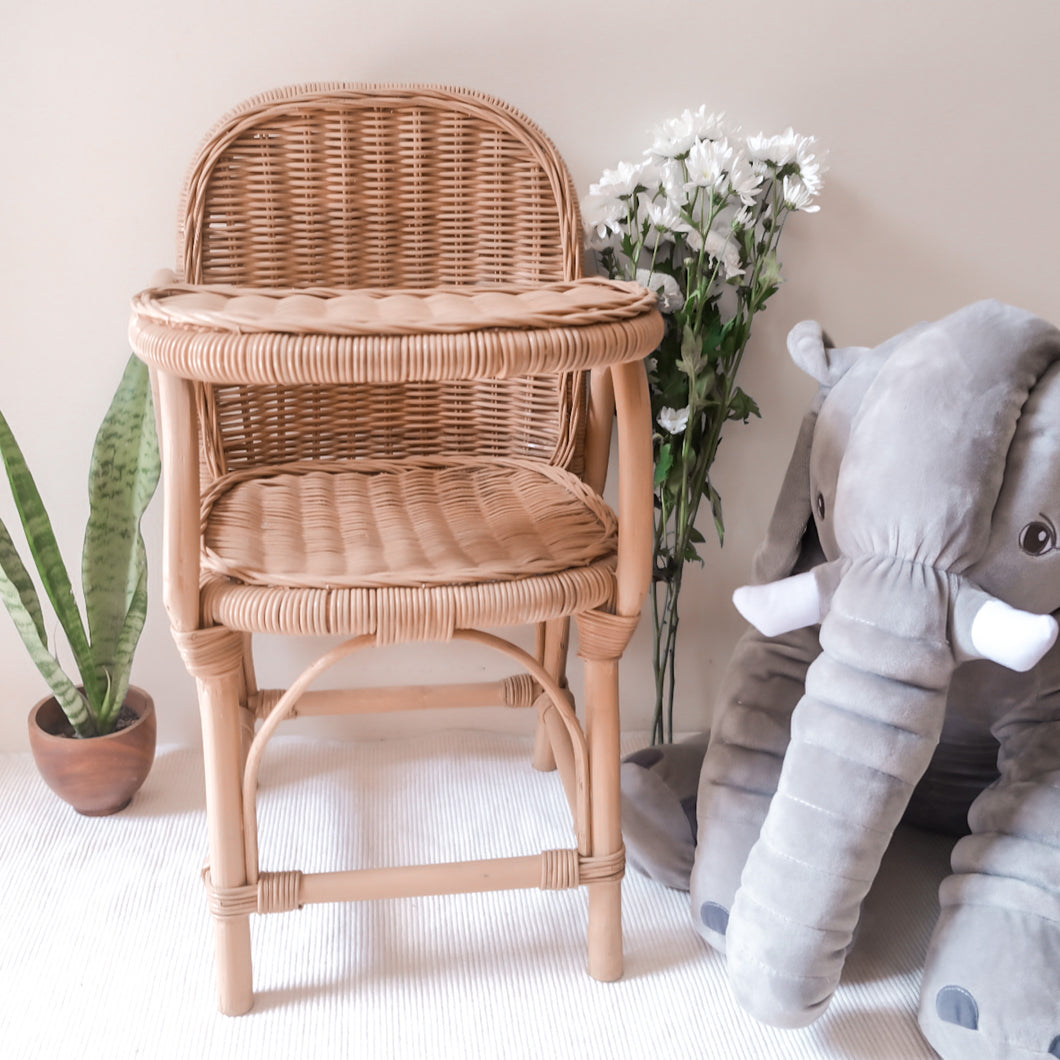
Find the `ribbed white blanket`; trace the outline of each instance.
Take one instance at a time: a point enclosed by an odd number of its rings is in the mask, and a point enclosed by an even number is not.
[[[254,921],[256,1008],[234,1020],[216,1014],[211,930],[198,874],[206,853],[201,770],[197,751],[163,748],[144,788],[125,812],[108,819],[80,818],[44,788],[28,755],[0,754],[0,863],[5,909],[0,921],[0,1055],[9,1060],[355,1058],[531,1058],[552,1057],[740,1060],[765,1057],[911,1060],[933,1057],[913,1018],[920,965],[936,909],[936,887],[947,866],[948,843],[917,832],[900,832],[866,906],[859,939],[832,1007],[815,1027],[799,1032],[773,1031],[746,1018],[730,999],[722,959],[704,946],[690,925],[687,898],[629,872],[624,883],[626,975],[618,984],[595,983],[584,972],[585,893],[529,891],[318,906]],[[455,733],[359,744],[278,738],[266,755],[261,795],[262,868],[310,871],[527,853],[573,844],[558,778],[532,770],[528,740],[494,733]],[[290,797],[301,774],[308,776],[297,802]]]

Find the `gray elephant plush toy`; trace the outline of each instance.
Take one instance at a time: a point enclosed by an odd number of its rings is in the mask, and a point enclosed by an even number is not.
[[[705,757],[705,740],[637,753],[622,768],[628,845],[633,863],[670,885],[690,888],[696,928],[725,957],[735,997],[753,1016],[780,1027],[802,1027],[821,1015],[836,988],[864,899],[900,819],[966,834],[955,845],[923,976],[919,1020],[928,1042],[947,1060],[1060,1058],[1060,648],[1055,647],[1060,589],[1060,330],[1022,310],[985,301],[904,333],[874,349],[829,348],[815,323],[796,326],[788,340],[791,355],[822,387],[804,423],[751,584],[733,598],[753,627],[739,642],[721,688]],[[688,824],[693,773],[699,773],[694,830]]]

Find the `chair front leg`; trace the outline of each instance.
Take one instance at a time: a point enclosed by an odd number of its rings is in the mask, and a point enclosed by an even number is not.
[[[621,978],[623,970],[621,903],[621,875],[624,862],[620,802],[620,743],[618,661],[613,659],[586,659],[586,732],[588,749],[591,820],[591,858],[615,867],[609,879],[589,883],[588,969],[593,978],[603,981],[613,981]]]
[[[220,1012],[229,1015],[239,1015],[249,1011],[253,1002],[252,968],[249,914],[225,908],[224,893],[246,886],[247,878],[242,799],[243,749],[242,708],[239,697],[241,675],[235,670],[219,676],[198,679],[205,770],[207,818],[209,837],[209,869],[215,934]]]

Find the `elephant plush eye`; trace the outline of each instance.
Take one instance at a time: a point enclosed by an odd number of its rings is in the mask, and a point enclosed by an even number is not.
[[[1019,541],[1019,546],[1023,552],[1033,556],[1039,556],[1056,548],[1057,544],[1056,530],[1048,520],[1035,520],[1026,525],[1020,532]]]
[[[823,520],[825,518],[826,510],[825,501],[822,493],[818,492],[816,499],[816,507],[819,518]]]

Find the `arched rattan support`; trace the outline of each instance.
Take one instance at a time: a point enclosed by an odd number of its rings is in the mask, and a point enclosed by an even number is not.
[[[292,715],[295,705],[316,679],[329,669],[363,648],[378,644],[374,635],[362,635],[345,641],[322,655],[303,671],[276,703],[265,719],[251,742],[243,774],[243,812],[247,886],[255,886],[259,878],[256,792],[261,761],[268,743],[281,723]],[[566,693],[539,662],[522,649],[498,636],[477,630],[455,630],[452,639],[476,643],[506,654],[520,664],[538,683],[563,723],[570,739],[574,761],[574,787],[573,801],[575,833],[579,854],[588,856],[591,851],[589,828],[588,752],[584,735]]]
[[[299,698],[320,675],[355,652],[374,643],[376,639],[370,635],[363,635],[348,640],[322,655],[303,671],[280,698],[255,735],[248,752],[243,777],[243,811],[247,884],[256,884],[259,875],[256,797],[260,764],[266,746],[282,721],[289,717]]]

